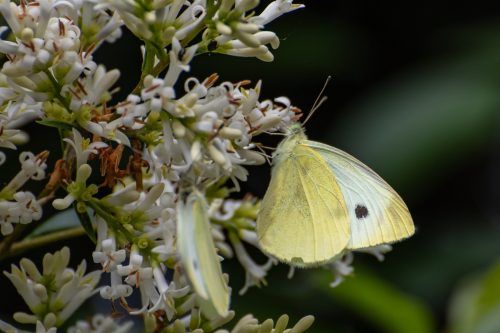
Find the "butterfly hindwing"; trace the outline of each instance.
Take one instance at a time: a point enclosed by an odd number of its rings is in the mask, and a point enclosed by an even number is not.
[[[350,219],[351,238],[347,246],[348,249],[356,249],[394,242],[411,236],[414,232],[414,227],[411,216],[406,205],[401,198],[384,180],[368,167],[354,157],[339,149],[315,141],[305,140],[302,144],[320,154],[327,164],[329,168],[335,175],[343,195]]]
[[[341,192],[335,176],[322,156],[309,147],[297,144],[285,156],[278,159],[273,167],[271,181],[262,202],[257,221],[257,231],[260,243],[264,251],[273,255],[282,261],[300,267],[317,266],[330,260],[340,253],[347,245],[350,235],[348,216]]]

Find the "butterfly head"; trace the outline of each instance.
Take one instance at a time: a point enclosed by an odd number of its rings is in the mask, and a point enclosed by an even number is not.
[[[276,150],[273,155],[273,159],[277,162],[272,162],[274,163],[279,162],[282,156],[286,156],[285,158],[290,155],[297,144],[301,141],[306,139],[306,135],[305,135],[303,127],[300,123],[294,123],[287,128],[286,133],[286,137],[278,146]]]
[[[304,130],[302,126],[302,124],[297,122],[289,126],[286,131],[286,136],[288,137],[292,137],[296,135],[304,135]]]

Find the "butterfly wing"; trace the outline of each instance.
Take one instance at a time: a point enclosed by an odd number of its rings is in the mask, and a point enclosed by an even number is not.
[[[281,156],[273,167],[270,184],[261,204],[257,220],[257,231],[260,244],[264,251],[289,264],[301,267],[316,266],[326,262],[342,252],[349,240],[350,236],[348,216],[341,192],[334,175],[322,156],[307,146],[295,144],[288,156]]]
[[[203,313],[209,318],[223,317],[227,315],[229,306],[229,289],[223,276],[220,263],[210,229],[210,224],[207,209],[207,204],[204,198],[198,191],[194,191],[183,200],[179,200],[177,234],[177,244],[182,263],[192,285],[199,297],[198,302]]]
[[[341,150],[318,142],[307,140],[302,143],[321,155],[335,175],[342,192],[350,218],[351,237],[347,249],[356,249],[394,242],[411,236],[415,230],[411,216],[407,207],[399,195],[378,175],[368,167],[352,156]]]

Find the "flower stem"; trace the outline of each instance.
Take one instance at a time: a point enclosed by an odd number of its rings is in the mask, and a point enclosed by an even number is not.
[[[26,239],[12,244],[8,250],[0,254],[0,260],[16,256],[28,250],[35,248],[40,247],[51,244],[57,241],[81,236],[86,234],[85,230],[81,227],[75,227],[77,228],[66,229],[37,237],[36,238]]]

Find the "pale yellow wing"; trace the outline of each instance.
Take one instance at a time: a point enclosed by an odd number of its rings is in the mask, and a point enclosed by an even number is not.
[[[195,190],[186,197],[179,200],[178,213],[177,238],[177,246],[183,266],[195,291],[199,295],[198,302],[203,313],[209,318],[223,317],[227,315],[229,307],[229,289],[223,276],[220,263],[212,236],[209,219],[207,211],[208,209],[207,204],[202,194]]]
[[[296,144],[288,156],[282,156],[273,168],[270,185],[262,201],[261,206],[257,219],[257,231],[260,244],[264,251],[276,257],[283,262],[300,267],[316,266],[325,263],[341,253],[347,245],[350,235],[348,216],[342,195],[333,173],[322,157],[316,152],[308,147]]]
[[[411,236],[415,230],[411,216],[406,205],[398,194],[378,175],[372,170],[354,157],[339,149],[317,142],[308,140],[301,143],[314,150],[321,155],[335,175],[342,192],[350,217],[351,238],[347,248],[356,249],[394,242]]]

